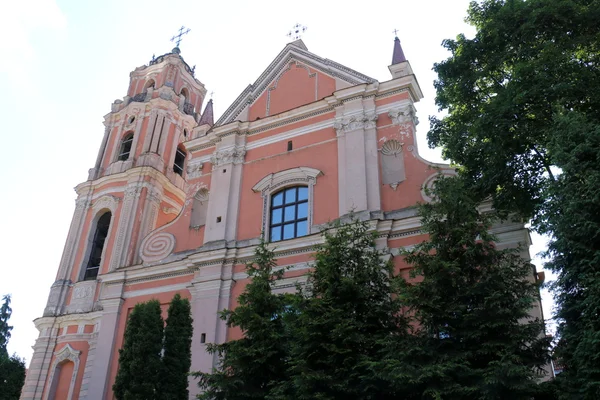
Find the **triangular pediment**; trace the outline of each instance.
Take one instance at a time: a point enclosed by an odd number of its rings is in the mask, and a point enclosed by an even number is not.
[[[264,101],[269,91],[275,89],[280,79],[286,72],[294,69],[303,68],[308,72],[307,78],[313,77],[318,73],[336,83],[333,85],[347,87],[367,83],[373,83],[375,79],[328,59],[320,57],[308,51],[302,40],[297,40],[284,46],[285,47],[253,84],[249,85],[230,106],[214,125],[223,125],[238,120],[244,121],[248,120],[248,111],[256,101]],[[336,87],[331,90],[323,89],[319,90],[315,85],[315,99],[306,102],[317,101],[324,92],[328,96],[335,91]],[[261,117],[275,114],[276,112],[269,113],[269,103],[266,107],[266,114],[262,112]]]

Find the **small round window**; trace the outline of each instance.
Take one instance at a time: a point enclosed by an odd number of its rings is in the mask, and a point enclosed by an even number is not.
[[[129,124],[133,123],[135,120],[135,116],[131,116],[128,121]]]

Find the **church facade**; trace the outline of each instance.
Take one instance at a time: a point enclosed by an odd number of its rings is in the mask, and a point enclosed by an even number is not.
[[[416,203],[430,200],[423,190],[441,173],[453,174],[447,165],[433,164],[421,158],[417,152],[415,104],[423,97],[419,85],[396,37],[389,80],[381,82],[342,65],[310,53],[301,39],[288,44],[253,84],[248,86],[215,123],[211,99],[204,107],[206,91],[177,48],[132,71],[127,96],[114,102],[104,120],[105,130],[98,156],[86,182],[78,184],[75,210],[63,254],[43,315],[34,321],[39,332],[21,399],[110,400],[118,363],[128,313],[137,303],[157,298],[165,309],[176,292],[191,301],[194,324],[192,370],[209,371],[217,361],[205,351],[206,344],[240,338],[241,332],[227,328],[217,311],[236,307],[236,300],[248,281],[244,266],[252,258],[262,232],[275,250],[278,265],[287,269],[276,290],[291,290],[311,266],[314,245],[322,242],[320,231],[329,222],[352,213],[378,233],[378,246],[389,254],[398,269],[407,269],[398,252],[425,239],[415,209]],[[501,246],[529,243],[528,233],[520,223],[507,223],[495,229]],[[190,399],[199,391],[195,383],[190,380]]]

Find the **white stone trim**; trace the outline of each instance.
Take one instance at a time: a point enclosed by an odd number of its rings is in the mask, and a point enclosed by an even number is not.
[[[217,126],[234,121],[243,110],[247,107],[264,92],[268,88],[270,83],[292,62],[299,62],[307,66],[332,77],[341,79],[349,84],[356,85],[375,82],[375,79],[358,72],[333,61],[319,57],[294,43],[290,43],[285,47],[255,82],[246,88],[223,114],[216,123]]]
[[[269,222],[271,195],[276,192],[287,187],[303,185],[308,187],[308,211],[307,222],[308,230],[307,235],[313,234],[313,187],[316,183],[316,178],[324,173],[316,169],[308,167],[297,167],[275,173],[269,174],[259,181],[252,189],[256,193],[261,192],[263,199],[263,207],[262,230],[265,240],[269,242]]]
[[[48,400],[50,396],[54,397],[56,386],[59,382],[54,382],[54,378],[58,367],[65,361],[72,361],[74,364],[73,371],[70,383],[68,395],[66,400],[71,400],[73,396],[74,388],[76,381],[79,368],[80,359],[79,359],[81,352],[74,349],[68,344],[59,351],[54,354],[55,358],[52,364],[50,376],[48,381],[49,383],[49,387],[43,399]]]

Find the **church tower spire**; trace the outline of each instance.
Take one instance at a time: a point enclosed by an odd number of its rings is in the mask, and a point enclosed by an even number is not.
[[[407,61],[405,56],[399,39],[398,36],[395,36],[393,54],[391,66],[392,65]]]
[[[413,74],[413,72],[409,62],[408,61],[405,56],[399,39],[397,35],[398,30],[394,30],[395,37],[393,50],[392,63],[388,68],[393,78],[397,78]]]

